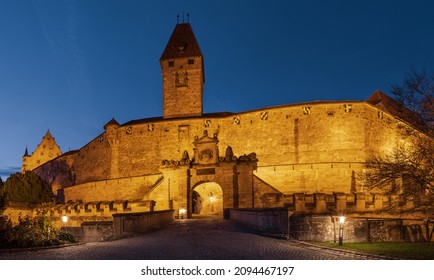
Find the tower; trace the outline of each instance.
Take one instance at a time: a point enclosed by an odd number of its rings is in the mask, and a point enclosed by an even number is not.
[[[167,45],[160,59],[163,83],[163,118],[171,118],[191,116],[201,116],[203,111],[203,99],[204,69],[203,56],[192,29],[189,23],[182,23],[176,25]]]
[[[62,153],[54,138],[51,134],[49,130],[48,130],[42,140],[33,153],[29,155],[27,147],[26,148],[25,153],[22,159],[23,161],[22,167],[21,171],[24,172],[33,170],[43,164],[61,155]]]

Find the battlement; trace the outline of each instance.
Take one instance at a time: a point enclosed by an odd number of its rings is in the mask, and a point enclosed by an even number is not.
[[[139,201],[128,201],[104,201],[84,202],[72,202],[64,204],[41,206],[35,208],[25,207],[8,207],[4,214],[10,218],[12,222],[17,223],[19,218],[24,216],[35,217],[43,215],[49,218],[56,228],[67,227],[79,227],[83,222],[92,221],[113,221],[113,214],[148,212],[154,212],[155,201],[151,200]],[[62,221],[62,217],[66,216],[68,220]]]
[[[268,207],[287,207],[291,212],[310,213],[314,213],[318,214],[325,213],[358,213],[379,211],[383,210],[390,205],[390,197],[379,194],[355,193],[351,194],[339,193],[328,194],[322,193],[314,193],[312,194],[304,193],[282,194],[270,193],[264,195],[265,203]]]

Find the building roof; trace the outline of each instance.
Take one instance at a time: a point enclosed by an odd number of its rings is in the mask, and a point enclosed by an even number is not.
[[[104,125],[104,129],[105,129],[109,126],[113,125],[115,126],[119,126],[120,124],[114,119],[116,118],[112,118],[109,122]]]
[[[399,102],[382,92],[377,90],[368,98],[367,102],[384,111],[389,113],[394,116],[411,124],[416,126],[420,125],[421,119],[415,113],[410,110],[403,104]]]
[[[184,57],[203,56],[199,46],[190,24],[188,23],[183,23],[176,25],[172,34],[160,59],[163,60]]]
[[[377,90],[368,98],[367,102],[377,107],[382,110],[387,112],[395,116],[399,116],[400,114],[401,109],[400,108],[401,106],[393,99],[379,90]]]

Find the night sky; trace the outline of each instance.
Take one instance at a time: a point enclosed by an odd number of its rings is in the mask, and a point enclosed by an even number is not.
[[[120,124],[134,119],[162,116],[161,77],[159,59],[177,22],[176,15],[180,14],[180,21],[189,19],[204,56],[205,66],[204,112],[242,111],[270,106],[318,100],[365,100],[377,89],[389,93],[391,84],[398,83],[412,70],[434,72],[434,1],[287,1],[240,1],[230,0],[208,1],[74,0],[0,0],[0,174],[4,179],[8,173],[19,171],[26,144],[31,154],[49,128],[63,152],[80,148],[102,132],[104,124],[114,117]]]

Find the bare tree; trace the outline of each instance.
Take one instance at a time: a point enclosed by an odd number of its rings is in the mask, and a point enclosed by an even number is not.
[[[424,72],[419,72],[413,71],[405,78],[402,85],[396,84],[392,86],[391,92],[398,105],[399,117],[406,121],[410,122],[412,126],[419,131],[434,137],[434,75],[430,77]]]
[[[365,186],[369,191],[380,190],[394,198],[389,209],[400,211],[422,211],[429,216],[434,216],[434,94],[434,76],[429,77],[424,73],[411,72],[401,85],[394,85],[391,92],[394,97],[396,104],[397,127],[404,141],[387,153],[370,155],[364,165],[365,169],[361,177]]]

